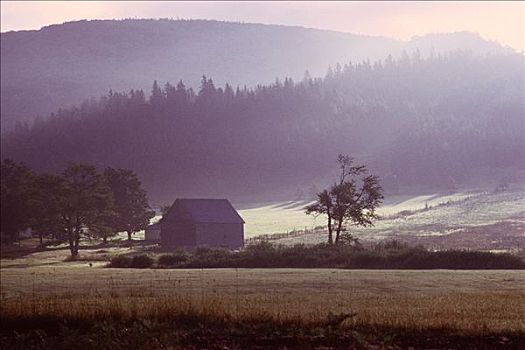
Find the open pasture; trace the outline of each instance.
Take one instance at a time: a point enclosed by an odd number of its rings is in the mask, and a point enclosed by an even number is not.
[[[306,322],[319,322],[325,319],[329,312],[337,313],[356,312],[356,316],[345,323],[350,326],[365,325],[416,328],[449,328],[471,332],[495,331],[500,332],[525,332],[525,321],[522,316],[525,309],[525,275],[520,271],[452,271],[448,270],[410,271],[308,269],[237,269],[163,270],[109,269],[74,263],[69,266],[25,268],[3,268],[1,275],[2,314],[25,317],[39,315],[88,317],[100,315],[125,317],[131,315],[147,318],[178,312],[188,308],[232,318],[258,317],[262,315],[281,320],[302,320]]]

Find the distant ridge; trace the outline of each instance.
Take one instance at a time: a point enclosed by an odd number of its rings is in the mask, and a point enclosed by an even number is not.
[[[435,34],[415,38],[407,42],[385,38],[290,26],[223,22],[208,20],[176,20],[127,19],[123,20],[86,20],[46,26],[39,30],[12,31],[1,34],[1,125],[3,131],[13,128],[17,122],[30,122],[38,115],[45,116],[59,108],[78,104],[91,96],[97,98],[110,90],[125,91],[132,89],[148,89],[155,78],[161,83],[183,81],[190,86],[198,86],[198,77],[205,73],[221,86],[226,81],[236,86],[266,84],[278,77],[289,76],[296,80],[301,79],[307,69],[312,76],[323,76],[330,65],[354,61],[385,59],[389,54],[396,58],[405,50],[410,54],[418,49],[421,55],[467,49],[476,54],[509,52],[497,43],[484,40],[476,34],[463,32],[447,34]]]

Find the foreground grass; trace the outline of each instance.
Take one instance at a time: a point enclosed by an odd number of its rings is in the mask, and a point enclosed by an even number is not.
[[[85,349],[132,349],[189,348],[234,349],[244,348],[275,349],[343,348],[370,349],[380,348],[479,349],[499,348],[520,349],[525,345],[525,334],[522,327],[511,319],[518,307],[523,306],[524,300],[511,293],[489,297],[482,295],[454,296],[427,296],[407,295],[389,298],[380,298],[367,296],[353,299],[336,294],[337,302],[328,302],[327,308],[321,306],[325,300],[308,299],[308,303],[317,302],[317,307],[311,309],[295,298],[283,297],[229,297],[224,295],[216,297],[159,297],[114,295],[107,297],[74,298],[64,297],[11,301],[2,306],[0,345],[7,349],[68,349],[74,347]],[[338,313],[327,313],[326,309],[348,309],[349,303],[358,303],[353,310],[358,316],[338,322]],[[493,320],[487,320],[486,312],[492,313]],[[477,304],[481,306],[476,311],[471,307]]]
[[[164,347],[229,348],[304,348],[321,346],[367,348],[395,346],[402,348],[412,346],[418,348],[521,348],[524,344],[525,276],[519,271],[401,271],[305,269],[275,269],[144,270],[95,268],[75,265],[70,268],[45,267],[32,269],[14,268],[1,270],[1,299],[2,348],[48,348],[70,348],[76,343],[82,348],[160,348]],[[349,313],[356,314],[340,323],[333,322],[333,315]]]
[[[479,349],[501,347],[519,350],[525,343],[525,332],[518,330],[495,330],[473,323],[460,323],[465,329],[459,329],[449,325],[459,322],[457,318],[446,322],[444,318],[451,315],[451,308],[427,310],[432,303],[449,303],[454,306],[471,304],[480,300],[480,296],[471,296],[467,298],[444,297],[420,298],[409,296],[404,299],[382,300],[378,305],[376,300],[359,300],[374,310],[361,318],[350,318],[341,322],[335,317],[319,309],[304,312],[300,301],[272,298],[261,303],[252,298],[207,297],[203,299],[183,297],[179,298],[164,298],[115,296],[110,298],[88,299],[47,298],[37,301],[13,303],[2,310],[2,329],[0,343],[3,348],[16,349],[37,348],[56,349],[78,347],[85,349],[110,348],[114,349],[201,348],[225,349],[236,348],[292,348],[297,349],[320,348],[456,348]],[[268,305],[268,301],[283,306],[292,307],[292,311],[280,310]],[[483,312],[469,314],[461,307],[460,315],[464,317],[482,316]],[[395,316],[385,310],[392,307],[391,302],[400,303],[393,311],[402,311]],[[424,309],[422,314],[418,312],[406,313],[407,309]],[[492,304],[495,300],[481,297],[483,303]],[[501,311],[509,311],[516,301],[511,296],[509,308]],[[512,329],[515,325],[508,324],[497,326]],[[365,310],[356,309],[357,315]]]

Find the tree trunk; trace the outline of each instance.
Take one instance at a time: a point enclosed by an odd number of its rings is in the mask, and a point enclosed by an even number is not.
[[[73,242],[74,248],[71,254],[75,257],[77,257],[79,253],[79,244],[82,226],[79,218],[77,214],[77,216],[75,226],[73,233]]]
[[[68,236],[69,246],[71,254],[71,255],[74,259],[77,255],[78,257],[78,250],[75,246],[74,232],[68,232]]]
[[[76,245],[71,245],[73,246],[70,246],[70,250],[72,258],[76,258],[78,255],[78,247],[74,246]]]
[[[80,236],[78,233],[77,236],[75,238],[75,250],[77,256],[79,252],[79,244]]]
[[[332,220],[330,215],[328,215],[328,242],[330,245],[333,244],[332,224]]]
[[[128,236],[128,241],[131,241],[132,240],[132,236],[131,238],[132,235],[132,232],[130,231],[126,231]]]
[[[81,226],[80,222],[77,217],[77,219],[75,225],[73,226],[69,220],[68,224],[67,228],[69,245],[71,255],[73,259],[77,257],[79,253],[79,242],[80,238]]]
[[[103,244],[107,244],[107,237],[105,234],[103,237]]]
[[[339,243],[341,228],[342,230],[342,220],[339,220],[338,225],[336,231],[336,235],[335,244],[338,244]]]

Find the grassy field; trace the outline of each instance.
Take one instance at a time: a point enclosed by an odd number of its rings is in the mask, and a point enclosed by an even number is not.
[[[467,248],[466,244],[472,245],[472,248],[481,249],[516,248],[516,237],[525,230],[525,189],[520,187],[506,192],[475,191],[441,194],[437,193],[421,195],[397,195],[387,196],[377,211],[381,218],[374,227],[360,228],[352,228],[352,233],[357,235],[362,241],[394,238],[412,240],[419,239],[418,243],[426,244],[430,246],[443,246],[449,248]],[[326,226],[326,218],[322,216],[305,215],[304,208],[311,200],[292,201],[254,204],[248,207],[238,206],[239,213],[245,221],[245,238],[249,239],[262,235],[268,235],[301,231],[312,231],[317,227]],[[279,240],[284,244],[307,243],[313,244],[325,241],[325,236],[316,233]],[[483,239],[469,240],[465,237],[472,236],[473,230],[477,230],[476,235]],[[139,232],[133,237],[138,240],[144,238],[144,232]],[[450,236],[452,240],[449,245],[441,241],[447,241]],[[454,236],[462,236],[463,241],[459,240]],[[159,215],[153,221],[160,220]],[[125,239],[125,233],[119,237]]]
[[[239,210],[240,215],[246,220],[245,231],[246,237],[249,238],[263,234],[282,233],[297,230],[310,230],[319,225],[323,226],[326,225],[326,218],[322,216],[317,217],[305,215],[304,207],[312,202],[312,200],[300,200],[298,201],[277,202],[267,204],[255,205],[249,208]],[[479,193],[464,193],[445,194],[432,194],[416,196],[410,195],[394,195],[386,197],[378,210],[378,214],[385,217],[405,211],[412,211],[421,209],[427,206],[434,206],[451,201],[458,201],[479,195]]]
[[[159,254],[158,247],[137,242],[131,247],[116,241],[104,247],[97,242],[84,241],[80,261],[67,262],[69,250],[64,246],[36,249],[37,240],[21,241],[20,246],[2,247],[0,266],[0,349],[128,349],[246,349],[442,349],[524,349],[525,344],[525,275],[522,270],[354,270],[332,269],[121,269],[104,268],[115,255],[134,253]],[[523,240],[523,192],[452,198],[455,202],[439,206],[441,197],[410,199],[392,205],[392,214],[377,223],[376,227],[355,233],[366,243],[366,237],[395,238],[438,248],[455,247],[508,250]],[[266,215],[281,217],[295,211],[288,224],[306,217],[298,207],[294,203],[252,210],[251,214],[266,222],[273,222]],[[321,232],[278,239],[278,243],[316,243],[327,239]],[[421,211],[420,206],[429,201],[436,207]],[[400,215],[400,207],[410,211]]]
[[[436,348],[478,339],[481,348],[501,343],[512,349],[525,343],[525,275],[520,271],[453,271],[447,270],[413,271],[302,269],[241,269],[159,270],[113,269],[73,262],[56,266],[25,268],[1,268],[1,295],[2,343],[16,347],[37,339],[38,348],[61,348],[63,340],[80,331],[75,328],[65,335],[52,330],[32,332],[65,321],[74,324],[99,339],[100,335],[92,326],[117,321],[122,325],[109,327],[138,327],[136,322],[169,320],[171,326],[151,326],[163,335],[162,327],[188,327],[185,338],[178,334],[174,344],[193,344],[193,332],[204,327],[211,332],[215,329],[215,337],[226,337],[240,327],[243,333],[278,339],[285,335],[294,339],[291,344],[301,347],[297,332],[319,340],[321,345],[340,344],[365,344],[365,348],[373,348],[383,343],[402,348],[411,346]],[[325,333],[332,332],[330,312],[334,315],[353,313],[357,314],[336,325],[337,340]],[[205,346],[218,341],[213,335],[202,335]],[[273,327],[274,335],[261,335],[261,327]],[[251,347],[244,337],[237,339],[237,343]],[[365,338],[356,341],[356,333]],[[31,332],[26,337],[18,338],[25,332]],[[49,336],[54,339],[60,343],[49,342]],[[156,348],[150,343],[143,348]]]
[[[60,305],[61,312],[69,313],[77,307],[87,307],[83,312],[99,313],[111,310],[107,305],[113,303],[123,307],[119,312],[145,314],[155,312],[159,304],[177,308],[175,301],[184,301],[198,308],[212,304],[221,306],[222,312],[232,316],[245,316],[252,313],[292,319],[298,317],[310,320],[322,320],[330,312],[358,312],[353,323],[409,327],[448,327],[464,330],[525,331],[523,312],[525,308],[525,275],[520,271],[398,271],[305,269],[238,269],[170,270],[104,269],[77,264],[71,267],[51,268],[2,269],[1,282],[2,312],[40,313],[53,310]]]
[[[375,222],[374,227],[349,227],[350,232],[364,242],[375,242],[386,239],[395,239],[413,245],[419,244],[431,249],[467,249],[513,251],[524,245],[525,219],[525,190],[516,190],[502,193],[484,192],[458,193],[451,195],[431,195],[412,197],[389,198],[378,210],[381,219]],[[292,245],[297,243],[314,244],[326,241],[326,235],[323,230],[311,231],[312,227],[325,224],[321,217],[314,219],[304,215],[300,207],[279,208],[254,209],[248,217],[258,225],[258,218],[266,218],[265,222],[288,222],[280,218],[286,216],[288,221],[293,219],[297,230],[309,229],[305,234],[295,234],[281,238],[276,235],[274,241],[280,244]],[[279,231],[274,227],[274,232],[283,232],[284,227]]]
[[[507,192],[498,193],[490,192],[462,192],[450,194],[434,194],[415,196],[408,195],[387,197],[378,210],[379,218],[372,227],[349,227],[349,231],[363,243],[372,244],[385,239],[395,239],[412,245],[421,245],[431,249],[467,249],[515,252],[524,246],[525,218],[525,190],[520,188]],[[316,217],[305,214],[304,207],[312,201],[303,200],[261,204],[238,210],[246,222],[244,228],[245,238],[251,243],[261,239],[270,240],[278,244],[291,245],[302,243],[311,245],[326,242],[326,219],[322,216]],[[133,235],[134,240],[144,240],[144,230]],[[113,239],[124,240],[128,237],[124,232]],[[159,215],[153,221],[160,220]]]

